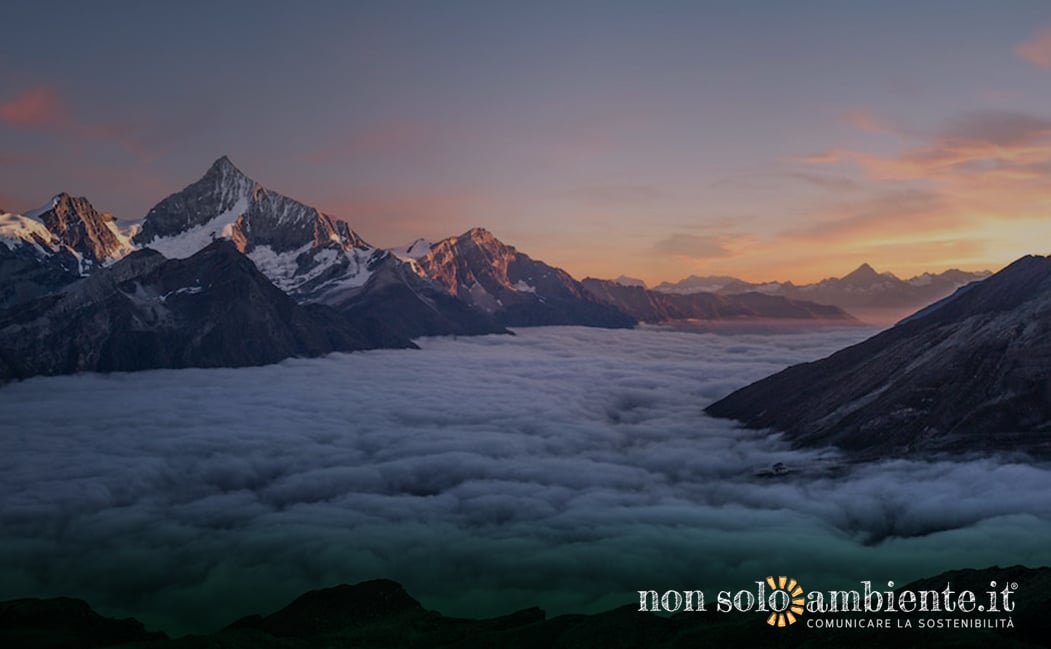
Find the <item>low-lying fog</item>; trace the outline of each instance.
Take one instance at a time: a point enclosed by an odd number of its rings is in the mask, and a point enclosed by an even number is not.
[[[83,597],[108,615],[132,615],[171,632],[211,631],[248,612],[270,612],[307,589],[386,576],[402,583],[426,606],[453,615],[495,615],[538,604],[555,613],[599,611],[637,600],[637,589],[699,588],[715,592],[773,574],[789,574],[816,590],[864,579],[904,581],[952,568],[1051,563],[1051,469],[1000,460],[920,462],[902,460],[848,467],[827,451],[792,451],[777,438],[742,430],[701,413],[706,404],[745,384],[795,362],[816,359],[872,333],[868,328],[825,329],[808,333],[692,333],[652,329],[613,331],[579,328],[522,329],[517,336],[423,340],[423,351],[380,351],[293,361],[263,368],[165,371],[34,379],[0,388],[0,598],[58,595]],[[798,471],[782,478],[755,475],[778,461]]]

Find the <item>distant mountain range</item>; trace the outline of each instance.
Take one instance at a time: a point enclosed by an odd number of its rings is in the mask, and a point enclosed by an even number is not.
[[[791,282],[751,283],[729,276],[691,276],[675,283],[664,282],[655,287],[654,291],[671,294],[687,294],[701,292],[732,294],[755,292],[837,306],[845,309],[918,308],[945,297],[961,286],[989,277],[990,271],[968,272],[953,269],[937,274],[925,273],[903,281],[890,272],[878,273],[867,262],[842,278],[828,278],[815,283],[797,286]]]
[[[663,293],[636,285],[626,286],[615,280],[604,280],[585,278],[582,283],[585,288],[601,300],[627,313],[642,322],[657,323],[697,320],[739,320],[772,319],[788,321],[806,320],[845,323],[857,322],[855,318],[838,307],[754,292],[727,295],[702,292],[683,294]]]
[[[799,288],[796,295],[770,295],[747,286],[733,295],[724,284],[719,295],[682,296],[646,290],[637,279],[621,277],[614,283],[589,280],[580,283],[563,270],[533,259],[480,228],[435,242],[419,240],[401,249],[385,250],[371,245],[344,221],[274,191],[247,176],[225,156],[216,160],[201,178],[152,207],[136,231],[121,232],[114,217],[98,210],[85,198],[58,194],[45,206],[22,215],[0,214],[0,379],[91,370],[259,364],[290,356],[379,347],[408,347],[416,336],[507,333],[506,327],[548,325],[631,327],[638,321],[756,318],[850,320],[839,308],[818,305],[813,299],[832,293]],[[863,279],[859,270],[841,281],[855,284]]]
[[[116,227],[114,217],[95,209],[87,199],[58,194],[46,207],[21,215],[3,214],[0,223],[0,380],[43,374],[195,366],[234,366],[267,363],[291,356],[380,347],[412,347],[411,338],[427,335],[507,333],[506,326],[558,324],[609,327],[633,327],[636,319],[594,297],[564,271],[527,257],[480,228],[436,243],[422,242],[399,253],[374,247],[341,220],[271,190],[245,175],[224,155],[200,179],[153,206],[130,240]]]
[[[794,366],[739,390],[706,408],[710,415],[738,419],[751,428],[775,428],[802,445],[836,445],[857,454],[882,456],[945,451],[969,453],[1022,450],[1041,456],[1051,455],[1051,258],[1026,256],[985,280],[970,284],[882,333],[820,361]]]

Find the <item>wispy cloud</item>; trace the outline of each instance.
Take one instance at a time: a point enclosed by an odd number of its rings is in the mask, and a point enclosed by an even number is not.
[[[986,202],[995,198],[1004,200],[997,216],[1034,216],[1032,210],[1023,209],[1028,201],[1042,201],[1047,198],[1046,183],[1051,172],[1051,118],[1018,112],[1002,111],[982,111],[968,113],[951,120],[939,131],[911,136],[910,142],[895,154],[887,155],[847,149],[840,149],[799,157],[798,161],[814,164],[856,163],[870,181],[917,181],[931,184],[944,194],[947,206],[963,207],[964,200]]]
[[[841,117],[844,123],[853,128],[864,131],[872,132],[893,133],[897,130],[890,122],[874,113],[870,111],[862,109],[855,109],[845,112]]]
[[[609,183],[598,185],[592,185],[570,191],[570,195],[587,204],[603,207],[629,205],[649,204],[661,198],[664,193],[658,188],[651,185],[636,183]]]
[[[11,128],[39,132],[66,137],[68,146],[78,146],[103,143],[117,146],[141,161],[155,157],[154,147],[147,144],[141,125],[131,120],[90,121],[77,114],[54,86],[38,85],[20,91],[6,99],[0,98],[0,122]]]
[[[1039,67],[1046,69],[1051,69],[1051,26],[1042,29],[1030,38],[1016,46],[1015,50],[1015,54],[1022,58]]]
[[[913,234],[924,231],[939,230],[957,224],[952,215],[945,212],[943,199],[938,192],[915,188],[903,188],[870,195],[856,200],[834,203],[815,217],[815,222],[805,227],[788,230],[785,234],[790,238],[801,238],[811,241],[825,241],[832,242],[854,239],[877,238],[890,232],[909,232]]]
[[[699,260],[723,257],[732,255],[731,245],[735,241],[734,237],[723,235],[698,235],[682,233],[673,233],[665,238],[656,242],[653,247],[653,251],[660,254]]]
[[[0,121],[18,128],[64,128],[70,125],[69,114],[55,89],[47,86],[37,86],[22,91],[0,102]]]

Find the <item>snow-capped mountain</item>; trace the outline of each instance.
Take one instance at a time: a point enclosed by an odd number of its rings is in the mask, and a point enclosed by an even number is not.
[[[872,338],[816,362],[794,366],[737,391],[706,409],[709,414],[737,419],[754,428],[776,428],[798,442],[819,445],[834,444],[859,453],[884,455],[945,451],[979,452],[1018,451],[1051,456],[1051,280],[1051,258],[1029,256],[933,305]]]
[[[292,356],[313,356],[333,351],[410,346],[409,340],[356,326],[326,306],[298,304],[278,289],[229,241],[218,240],[188,258],[169,260],[153,250],[142,250],[65,287],[0,314],[0,382],[42,374],[62,374],[84,371],[126,371],[152,368],[229,367],[270,363]]]
[[[324,301],[324,294],[342,288],[362,286],[367,280],[373,266],[386,253],[371,247],[343,221],[337,220],[319,210],[266,188],[241,171],[224,155],[214,162],[202,178],[180,191],[167,197],[149,211],[133,240],[138,246],[154,249],[169,258],[186,258],[221,237],[231,240],[281,289],[303,301]]]
[[[447,238],[432,245],[428,253],[415,260],[419,268],[428,277],[438,282],[452,295],[507,326],[574,325],[609,327],[632,327],[636,320],[615,307],[598,300],[582,285],[563,270],[533,259],[500,241],[484,228],[474,228],[460,236]]]
[[[675,283],[663,282],[655,286],[653,290],[664,293],[681,294],[687,294],[701,292],[713,293],[720,292],[723,288],[732,283],[745,283],[737,278],[727,276],[703,276],[691,275]]]
[[[420,275],[414,261],[371,246],[345,222],[271,190],[245,175],[225,156],[217,160],[201,179],[175,194],[170,195],[149,211],[134,241],[174,259],[192,254],[217,239],[229,239],[278,287],[303,304],[317,303],[332,306],[354,321],[404,337],[431,335],[493,333],[505,331],[482,314],[475,313],[445,293],[441,287]],[[406,250],[427,251],[426,242],[417,242]]]
[[[121,258],[134,248],[116,227],[115,220],[110,214],[98,212],[86,198],[60,193],[45,206],[22,215],[5,213],[0,215],[0,308],[8,307],[50,292]]]
[[[412,260],[414,261],[429,253],[433,243],[426,239],[420,238],[406,246],[401,246],[389,249],[390,252],[399,258],[406,261]]]
[[[48,206],[27,213],[26,217],[40,222],[62,243],[80,255],[87,267],[82,272],[87,273],[92,267],[110,264],[134,250],[130,241],[118,229],[115,218],[109,213],[98,212],[86,197],[72,197],[64,192],[55,196]]]
[[[21,215],[5,213],[0,215],[0,310],[22,303],[53,291],[79,278],[80,274],[81,260],[76,253],[63,244],[40,222]]]

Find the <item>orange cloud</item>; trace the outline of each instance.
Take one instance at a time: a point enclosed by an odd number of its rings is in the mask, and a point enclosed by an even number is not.
[[[891,133],[902,140],[896,153],[876,153],[864,150],[836,149],[795,159],[808,165],[837,165],[837,172],[857,181],[847,202],[843,190],[829,183],[827,197],[815,207],[806,227],[787,229],[769,239],[776,255],[799,255],[799,271],[811,264],[807,256],[830,260],[835,255],[859,257],[894,270],[932,268],[954,265],[963,267],[996,266],[1024,253],[1047,253],[1032,233],[1042,230],[1051,210],[1051,118],[1008,111],[970,112],[947,122],[941,130],[925,133],[898,131]]]
[[[857,164],[870,179],[889,181],[965,181],[972,183],[998,178],[1002,180],[1027,180],[1047,177],[1051,160],[1051,119],[1019,113],[1000,111],[986,111],[967,114],[952,122],[942,131],[927,136],[919,143],[892,156],[876,155],[860,151],[838,149],[797,157],[797,161],[814,164],[828,164],[851,161]]]
[[[729,246],[734,241],[732,237],[716,235],[696,235],[680,233],[674,233],[655,243],[652,250],[657,253],[693,259],[708,259],[729,256],[733,254]]]
[[[890,123],[871,112],[861,109],[855,109],[847,112],[842,115],[842,119],[844,123],[853,128],[867,132],[892,133],[897,131]]]
[[[845,152],[837,149],[817,152],[796,156],[794,160],[801,162],[816,164],[832,164],[837,163],[849,157],[849,152]]]
[[[1015,54],[1020,57],[1039,67],[1046,69],[1051,69],[1051,27],[1045,27],[1031,38],[1019,44],[1015,49]]]
[[[67,125],[69,121],[68,115],[58,95],[54,89],[44,86],[40,86],[24,91],[10,99],[0,103],[0,120],[16,127],[34,127],[38,128],[59,127]]]
[[[913,234],[943,230],[960,224],[955,215],[947,212],[945,201],[941,195],[934,191],[916,188],[896,188],[858,200],[834,204],[816,215],[816,222],[806,227],[789,230],[784,233],[785,238],[813,242],[831,243],[877,239],[890,233],[907,232]]]

